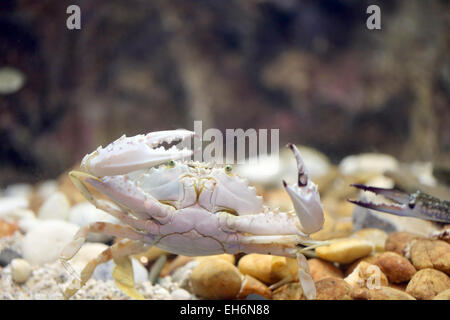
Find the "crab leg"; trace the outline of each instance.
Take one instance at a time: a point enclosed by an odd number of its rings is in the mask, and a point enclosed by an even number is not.
[[[186,130],[169,130],[167,131],[152,132],[145,135],[139,135],[131,137],[127,137],[124,135],[104,148],[100,147],[95,151],[85,156],[82,161],[81,166],[82,170],[92,174],[98,177],[125,174],[137,170],[151,167],[173,160],[192,156],[192,151],[187,149],[179,150],[174,146],[167,150],[163,147],[156,148],[163,143],[170,143],[177,140],[183,140],[191,137],[196,133]]]

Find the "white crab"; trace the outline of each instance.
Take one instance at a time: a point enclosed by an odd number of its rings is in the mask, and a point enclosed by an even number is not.
[[[104,210],[120,220],[125,225],[117,225],[101,222],[94,223],[81,229],[70,244],[62,251],[61,258],[65,263],[77,253],[89,232],[99,232],[127,239],[108,248],[97,258],[86,266],[81,275],[65,293],[66,297],[73,295],[89,278],[97,265],[104,262],[144,251],[153,245],[172,253],[193,256],[227,253],[263,253],[297,258],[299,267],[298,274],[305,296],[309,299],[314,299],[316,294],[315,285],[309,273],[308,265],[304,254],[311,253],[312,249],[326,243],[312,240],[308,235],[321,229],[325,220],[317,187],[308,177],[304,164],[296,147],[289,143],[298,164],[298,181],[292,185],[283,184],[293,203],[296,212],[282,212],[272,211],[263,205],[262,199],[246,181],[233,173],[230,165],[222,167],[198,162],[180,160],[193,154],[190,150],[180,150],[175,147],[166,150],[161,144],[191,138],[195,133],[185,130],[170,130],[129,137],[124,136],[104,148],[100,147],[83,159],[81,166],[83,171],[73,171],[69,174],[73,182],[86,198],[100,209]],[[88,189],[85,182],[115,202],[96,199]]]

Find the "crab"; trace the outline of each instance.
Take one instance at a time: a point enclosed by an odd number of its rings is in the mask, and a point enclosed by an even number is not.
[[[192,154],[192,150],[162,146],[193,137],[194,132],[186,130],[167,130],[129,137],[123,136],[106,147],[101,147],[84,157],[81,164],[82,171],[71,171],[69,175],[73,183],[89,202],[120,220],[121,225],[102,222],[96,222],[80,229],[72,241],[63,250],[60,257],[63,265],[76,276],[63,293],[67,299],[78,291],[91,276],[97,266],[112,259],[118,264],[130,269],[123,259],[147,250],[152,246],[156,246],[168,252],[190,256],[200,256],[227,253],[259,253],[296,258],[298,265],[298,278],[307,299],[315,299],[316,290],[305,256],[313,256],[315,247],[327,245],[327,241],[314,241],[309,235],[320,230],[324,223],[324,215],[317,186],[311,181],[299,151],[293,144],[288,144],[297,162],[298,180],[289,186],[283,179],[283,185],[293,204],[294,210],[285,213],[264,206],[262,197],[257,195],[256,190],[244,179],[233,173],[232,167],[187,160]],[[78,252],[90,232],[106,234],[125,239],[110,246],[95,259],[89,262],[79,276],[71,269],[69,261]],[[87,185],[105,195],[108,200],[94,196]]]

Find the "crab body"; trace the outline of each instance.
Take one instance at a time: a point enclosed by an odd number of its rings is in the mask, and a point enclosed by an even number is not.
[[[308,235],[321,229],[324,221],[323,212],[317,187],[308,177],[303,161],[294,145],[289,145],[295,155],[299,171],[298,182],[292,185],[283,184],[293,202],[295,211],[289,212],[279,212],[264,206],[262,197],[258,196],[254,187],[250,186],[246,180],[234,174],[230,166],[223,167],[204,163],[182,160],[191,154],[188,150],[157,148],[161,143],[191,137],[193,133],[184,129],[151,133],[130,138],[122,137],[105,148],[99,148],[84,158],[81,166],[83,172],[70,172],[73,182],[90,202],[118,218],[125,226],[97,224],[80,231],[62,253],[62,260],[67,261],[78,251],[88,232],[106,232],[144,244],[153,245],[172,253],[193,256],[227,253],[260,253],[296,257],[299,264],[299,279],[308,298],[315,298],[315,288],[303,254],[324,243],[310,239]],[[106,196],[112,201],[96,200],[88,189],[85,182]],[[116,253],[110,252],[112,257],[124,254],[125,250],[117,248]],[[85,273],[80,285],[85,282],[89,271]],[[130,245],[134,248],[143,249],[138,245]]]

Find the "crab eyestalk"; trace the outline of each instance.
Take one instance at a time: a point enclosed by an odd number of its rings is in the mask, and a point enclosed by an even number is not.
[[[82,161],[81,166],[82,170],[98,177],[126,174],[133,171],[159,165],[170,160],[176,160],[192,156],[192,151],[187,149],[180,150],[174,146],[168,149],[161,146],[164,142],[169,144],[175,141],[182,141],[193,136],[196,133],[186,130],[168,130],[149,133],[145,135],[139,135],[131,137],[123,136],[110,144],[104,148],[100,147],[95,151],[85,156]]]
[[[298,174],[298,182],[289,186],[283,179],[283,185],[291,199],[296,213],[299,219],[301,226],[301,231],[306,234],[310,234],[319,231],[322,227],[324,223],[324,215],[322,206],[320,200],[320,196],[316,185],[309,178],[306,167],[298,149],[292,144],[287,145],[293,152],[297,162]]]

